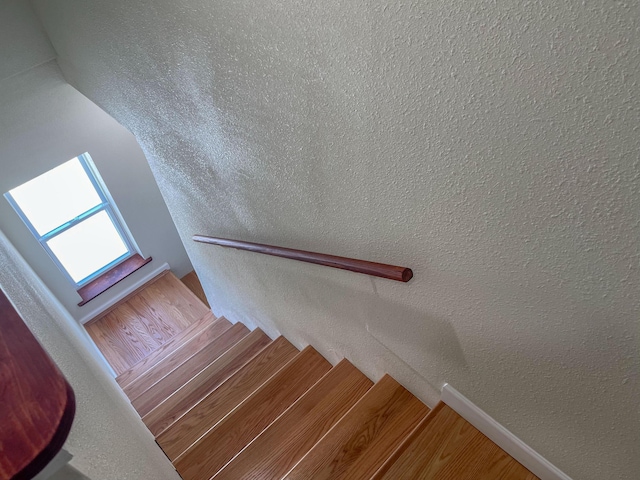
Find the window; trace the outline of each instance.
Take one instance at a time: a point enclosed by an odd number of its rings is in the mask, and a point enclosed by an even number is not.
[[[109,269],[135,254],[132,240],[127,236],[115,213],[115,209],[89,155],[85,153],[9,191],[5,196],[42,246],[61,270],[74,285],[81,287]]]

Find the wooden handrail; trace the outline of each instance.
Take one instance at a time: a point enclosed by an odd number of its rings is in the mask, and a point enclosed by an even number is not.
[[[322,265],[404,282],[408,282],[413,276],[413,271],[409,268],[325,254],[255,243],[200,235],[194,235],[191,239],[198,242],[244,250]]]

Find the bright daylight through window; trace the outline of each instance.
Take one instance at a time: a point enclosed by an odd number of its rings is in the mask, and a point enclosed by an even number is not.
[[[70,281],[78,286],[84,285],[105,271],[131,256],[134,252],[131,242],[120,223],[89,155],[85,153],[9,191],[5,196],[39,242]]]

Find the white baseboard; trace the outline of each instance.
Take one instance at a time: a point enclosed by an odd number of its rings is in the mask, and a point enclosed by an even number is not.
[[[81,318],[79,320],[80,324],[84,324],[114,305],[122,299],[133,292],[144,284],[164,271],[170,269],[169,265],[165,262],[154,269],[149,271],[137,281],[111,300],[87,313]]]
[[[441,400],[510,455],[542,480],[572,480],[565,474],[491,417],[456,390],[450,384],[445,384],[442,389]]]

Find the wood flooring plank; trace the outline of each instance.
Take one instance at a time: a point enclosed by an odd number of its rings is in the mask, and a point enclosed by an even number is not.
[[[206,306],[210,307],[200,281],[195,271],[192,271],[180,279]]]
[[[256,479],[279,479],[291,469],[332,427],[374,384],[347,360],[343,360],[328,373],[213,477],[216,480]]]
[[[185,328],[182,324],[176,324],[165,315],[159,315],[155,314],[156,308],[152,305],[153,300],[145,299],[142,293],[140,296],[121,306],[117,311],[110,314],[112,316],[117,316],[123,319],[127,319],[135,325],[140,325],[134,327],[142,335],[150,338],[159,346],[174,336]]]
[[[85,329],[94,343],[99,349],[109,364],[117,374],[126,369],[129,364],[134,362],[134,359],[127,359],[127,350],[125,346],[122,347],[122,351],[119,351],[119,347],[117,343],[113,343],[109,338],[104,336],[101,329],[97,329],[91,328],[91,325],[84,325]],[[139,360],[142,356],[137,354],[135,358]],[[103,324],[107,324],[106,320]]]
[[[144,328],[140,327],[138,318],[123,318],[110,314],[101,319],[99,323],[92,324],[87,330],[96,345],[117,374],[121,373],[145,357],[158,347],[160,343],[143,334]]]
[[[140,286],[130,293],[126,295],[115,303],[88,321],[88,322],[83,325],[87,327],[96,322],[100,319],[105,316],[109,313],[128,301],[150,285],[164,276],[170,273],[170,270],[163,270],[144,284]]]
[[[399,478],[457,480],[538,480],[535,476],[444,403],[440,402],[418,427],[404,446],[382,466],[372,478],[376,480],[394,480]]]
[[[304,457],[285,478],[289,480],[299,480],[312,478],[316,480],[328,479],[337,480],[369,479],[392,453],[394,449],[427,415],[429,408],[389,376],[385,374],[361,399]]]
[[[236,323],[222,334],[165,376],[130,401],[141,417],[146,415],[182,386],[213,362],[249,333],[247,327],[240,323]]]
[[[193,323],[188,327],[163,344],[141,360],[119,375],[115,378],[121,388],[125,387],[143,373],[157,363],[164,357],[176,350],[185,343],[202,333],[203,330],[216,320],[211,312],[207,312],[199,321]],[[221,324],[227,323],[229,328],[232,324],[223,318]]]
[[[332,367],[313,347],[307,347],[267,382],[218,423],[173,462],[175,467],[184,480],[197,480],[208,478],[220,469],[301,396],[322,376]]]
[[[190,380],[180,387],[165,400],[143,417],[143,421],[154,436],[161,432],[183,414],[194,406],[243,366],[255,355],[271,342],[270,338],[260,329],[255,329],[234,345]]]
[[[139,294],[131,299],[126,303],[133,304],[139,304],[139,308],[146,311],[150,308],[158,317],[169,320],[181,330],[200,318],[209,310],[175,275],[169,273],[153,283],[147,288],[143,289]]]
[[[265,383],[298,354],[298,350],[287,340],[281,336],[276,339],[230,378],[169,426],[157,436],[156,440],[170,459],[174,460],[237,406]]]
[[[208,309],[187,287],[170,272],[156,278],[125,301],[99,318],[85,325],[86,330],[118,375],[124,372],[193,323],[197,321],[207,313]]]
[[[184,362],[189,358],[196,354],[221,335],[232,326],[229,321],[221,317],[206,328],[197,336],[192,338],[177,349],[162,359],[162,361],[157,363],[136,378],[123,389],[126,395],[131,399],[135,398]]]

